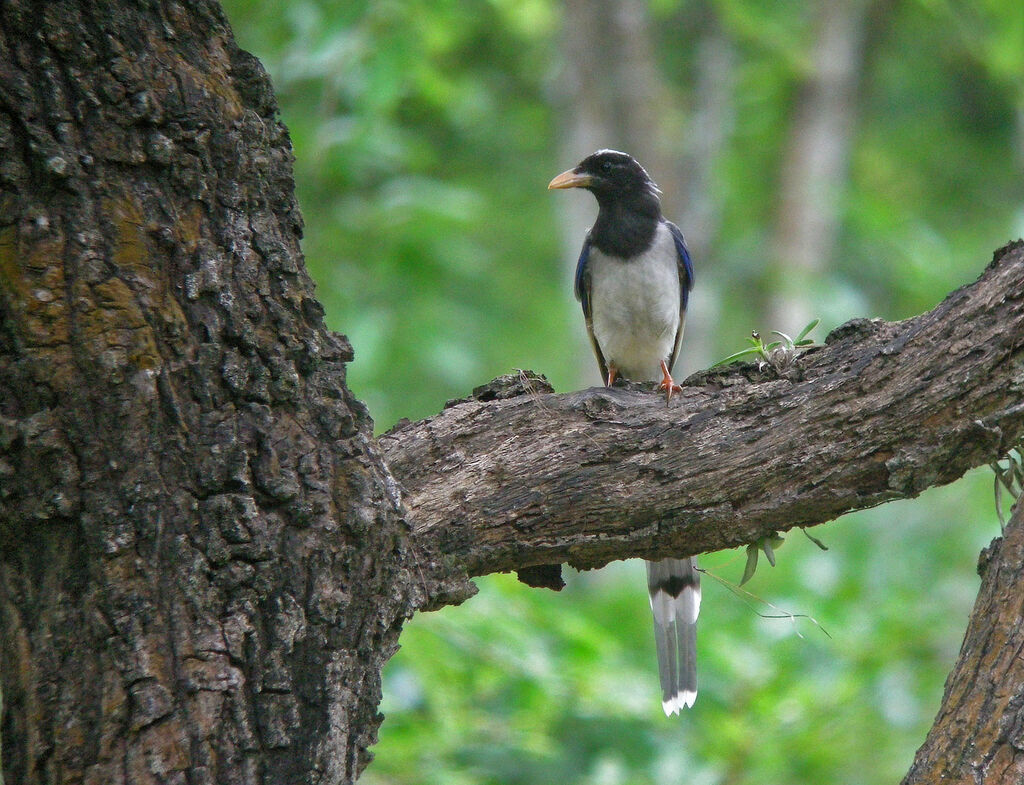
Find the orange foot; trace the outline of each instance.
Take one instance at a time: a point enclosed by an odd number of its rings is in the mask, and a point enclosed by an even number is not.
[[[606,387],[611,387],[617,377],[618,373],[617,369],[613,366],[609,365],[608,368],[608,374],[606,382]]]
[[[672,392],[681,392],[681,387],[677,384],[676,384],[669,371],[665,361],[661,361],[661,367],[664,377],[659,385],[659,389],[664,389],[667,393],[667,402],[671,400]]]

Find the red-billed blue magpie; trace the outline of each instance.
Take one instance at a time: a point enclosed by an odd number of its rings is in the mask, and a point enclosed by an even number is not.
[[[669,399],[679,388],[670,373],[679,351],[688,297],[694,278],[691,260],[680,229],[662,216],[658,188],[638,162],[626,153],[601,149],[551,181],[548,189],[585,188],[595,195],[600,209],[595,222],[586,235],[575,273],[575,295],[581,302],[587,330],[605,383],[610,386],[618,376],[636,381],[657,380]],[[702,597],[695,558],[662,560],[646,563],[665,714],[678,714],[682,706],[691,707],[696,699],[696,622]]]

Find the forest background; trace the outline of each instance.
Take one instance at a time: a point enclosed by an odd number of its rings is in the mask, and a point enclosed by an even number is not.
[[[259,57],[270,73],[295,147],[297,191],[307,228],[303,249],[331,327],[350,336],[356,352],[348,380],[383,432],[401,418],[422,418],[498,374],[525,367],[546,374],[559,392],[599,383],[570,283],[578,249],[596,207],[587,193],[545,193],[547,180],[598,147],[625,149],[642,161],[662,188],[665,213],[682,227],[694,254],[696,278],[677,379],[744,347],[752,330],[796,332],[817,317],[816,339],[854,316],[898,320],[920,313],[980,274],[994,249],[1024,234],[1024,6],[1016,0],[830,0],[823,2],[581,0],[225,1],[239,43]],[[931,724],[978,588],[977,552],[1000,532],[989,469],[914,499],[847,516],[815,533],[830,549],[822,551],[800,533],[790,533],[773,570],[763,563],[743,594],[735,591],[746,559],[741,551],[709,555],[699,636],[700,698],[681,719],[662,716],[642,566],[637,560],[582,574],[570,572],[561,594],[527,588],[508,575],[477,579],[480,594],[462,606],[413,618],[386,673],[378,758],[361,781],[373,785],[748,783],[874,784],[899,782]]]

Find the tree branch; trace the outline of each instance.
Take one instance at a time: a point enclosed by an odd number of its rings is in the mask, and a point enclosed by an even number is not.
[[[671,403],[638,387],[587,390],[557,395],[542,391],[524,375],[523,394],[495,393],[494,386],[423,421],[400,424],[379,439],[391,470],[400,483],[416,534],[462,565],[471,576],[563,561],[585,569],[626,557],[683,555],[744,545],[776,531],[823,523],[850,511],[916,495],[928,487],[952,482],[971,468],[999,458],[1024,435],[1024,242],[1002,248],[977,282],[954,291],[932,311],[904,321],[854,320],[832,332],[823,347],[806,353],[782,370],[737,366],[694,374]]]

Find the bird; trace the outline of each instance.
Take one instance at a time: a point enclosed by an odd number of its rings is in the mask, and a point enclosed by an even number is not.
[[[584,158],[577,166],[558,175],[548,184],[549,189],[584,188],[598,200],[598,215],[584,240],[575,271],[574,294],[581,303],[587,331],[604,383],[610,387],[619,377],[635,381],[656,381],[668,400],[681,389],[671,375],[683,335],[686,307],[694,279],[692,262],[681,230],[661,215],[660,190],[642,166],[630,154],[603,148]],[[664,714],[679,714],[683,707],[692,708],[697,696],[696,659],[696,624],[701,602],[700,580],[695,557],[646,561],[648,592],[653,618]]]

